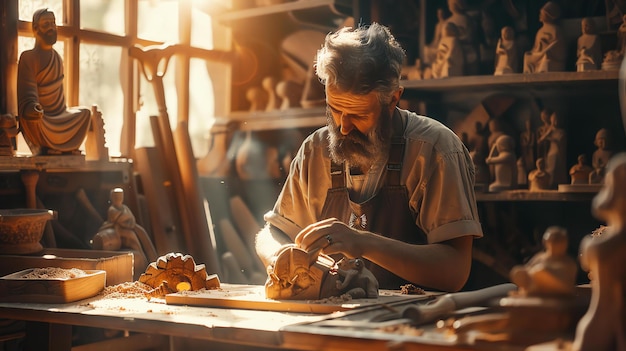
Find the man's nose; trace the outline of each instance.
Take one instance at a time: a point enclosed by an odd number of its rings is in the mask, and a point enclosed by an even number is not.
[[[340,131],[343,135],[347,135],[353,130],[354,126],[351,121],[350,117],[346,113],[342,113],[340,121],[341,125]]]

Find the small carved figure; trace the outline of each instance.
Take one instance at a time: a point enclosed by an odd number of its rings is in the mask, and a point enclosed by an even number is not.
[[[286,110],[292,108],[299,107],[300,105],[299,101],[301,97],[303,87],[299,84],[294,81],[290,80],[281,80],[276,86],[276,94],[281,100],[280,110]]]
[[[444,30],[444,34],[440,41],[435,61],[431,67],[432,78],[443,78],[463,75],[464,71],[464,58],[458,37],[459,33],[458,29],[453,22],[446,22]]]
[[[437,53],[440,41],[443,36],[444,28],[446,21],[447,15],[445,9],[441,8],[437,8],[437,22],[435,26],[434,31],[433,37],[430,43],[424,47],[424,64],[432,64],[435,60]]]
[[[149,261],[156,259],[156,251],[149,237],[144,228],[136,223],[136,219],[132,212],[124,203],[124,190],[120,188],[114,188],[110,194],[111,205],[107,212],[107,219],[99,229],[97,234],[92,238],[92,245],[94,249],[101,250],[113,250],[128,249],[133,251],[135,255],[135,271],[139,272],[145,269]]]
[[[528,170],[532,169],[535,165],[535,158],[536,136],[532,127],[532,123],[530,118],[528,118],[524,121],[525,127],[524,131],[520,135],[521,153],[521,157],[525,169]]]
[[[580,154],[577,158],[577,164],[571,167],[569,172],[571,179],[571,184],[589,184],[589,176],[593,169],[592,167],[587,164],[586,157],[584,154]]]
[[[279,100],[277,97],[275,89],[277,84],[275,78],[271,76],[267,76],[262,81],[262,86],[266,93],[267,97],[267,102],[266,106],[265,111],[273,111],[279,108]]]
[[[336,263],[336,270],[338,275],[344,277],[344,281],[336,280],[336,286],[343,294],[347,294],[354,298],[377,298],[379,294],[379,286],[378,281],[371,271],[366,268],[363,259],[357,258],[351,259],[343,258]]]
[[[592,202],[592,209],[595,216],[600,219],[607,221],[607,225],[601,235],[586,242],[583,253],[591,278],[590,284],[592,293],[588,310],[578,323],[575,339],[571,350],[580,351],[594,350],[601,351],[626,351],[626,277],[626,232],[626,154],[622,153],[613,157],[608,163],[605,183]]]
[[[516,162],[517,168],[517,185],[520,187],[524,187],[528,185],[528,175],[529,173],[525,167],[522,157],[519,157]]]
[[[601,46],[600,39],[596,31],[595,24],[591,18],[583,18],[581,22],[582,32],[581,36],[578,38],[577,47],[577,60],[576,64],[578,73],[579,72],[594,70],[600,69],[599,68],[602,58]]]
[[[534,45],[531,51],[526,52],[524,56],[524,64],[523,73],[534,73],[560,71],[565,70],[565,65],[567,46],[563,36],[562,30],[558,22],[561,14],[560,6],[555,1],[549,1],[540,9],[539,20],[543,24],[536,34]]]
[[[250,104],[249,111],[254,112],[264,110],[263,106],[265,105],[267,100],[268,100],[267,95],[263,89],[259,87],[255,86],[256,87],[250,87],[246,92],[246,98]]]
[[[595,137],[594,144],[597,148],[592,155],[592,170],[589,176],[589,184],[599,184],[603,183],[605,168],[607,164],[613,153],[609,146],[609,138],[608,129],[602,128],[597,132]]]
[[[515,39],[515,32],[513,28],[514,27],[506,26],[501,29],[501,37],[498,41],[496,48],[496,61],[494,75],[500,75],[513,73],[517,73],[519,69],[519,63],[517,45]]]
[[[540,116],[542,123],[536,130],[536,140],[537,151],[536,156],[537,158],[546,156],[549,148],[549,142],[546,140],[539,141],[538,139],[547,132],[550,128],[551,123],[550,120],[553,113],[551,109],[546,108],[541,111]]]
[[[551,179],[550,183],[553,188],[558,184],[563,184],[567,183],[566,147],[567,145],[567,135],[564,129],[560,128],[557,113],[553,113],[550,117],[550,125],[543,132],[543,134],[538,136],[538,143],[546,141],[548,142],[548,151],[544,157],[546,166],[546,172],[550,174]]]
[[[0,117],[0,156],[10,156],[14,155],[15,151],[14,147],[13,138],[17,135],[18,131],[17,124],[16,120],[14,116],[10,114],[2,114]]]
[[[479,73],[480,58],[477,32],[478,34],[477,24],[473,18],[467,13],[467,7],[466,0],[447,0],[448,8],[451,14],[451,15],[445,22],[454,24],[457,29],[458,35],[457,37],[461,47],[464,68],[462,70],[463,73],[469,75],[475,75]]]
[[[65,100],[63,83],[64,75],[62,58],[53,47],[57,40],[57,31],[54,12],[45,8],[37,10],[33,15],[32,28],[36,40],[34,48],[23,52],[19,57],[17,86],[18,100],[18,121],[25,140],[34,155],[57,154],[81,154],[79,148],[86,137],[90,124],[90,109],[85,107],[67,108]]]
[[[518,294],[522,296],[538,296],[542,297],[559,296],[567,296],[573,294],[576,282],[577,266],[575,260],[567,255],[568,241],[568,236],[567,232],[564,228],[556,226],[552,226],[547,228],[543,236],[544,251],[535,255],[524,265],[516,266],[511,270],[510,275],[511,281],[519,287]]]
[[[541,191],[546,190],[551,188],[551,177],[549,173],[545,169],[545,160],[542,158],[538,158],[536,161],[536,169],[535,169],[528,173],[529,191]]]
[[[489,155],[485,161],[488,165],[494,165],[494,173],[495,179],[489,186],[489,191],[497,192],[498,191],[514,189],[516,186],[517,177],[516,172],[516,157],[514,153],[514,140],[510,136],[503,134],[496,141]]]

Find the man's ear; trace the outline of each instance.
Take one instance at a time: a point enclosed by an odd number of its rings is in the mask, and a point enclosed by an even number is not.
[[[390,103],[390,110],[393,111],[393,110],[398,104],[403,93],[404,89],[403,87],[399,87],[393,94]]]

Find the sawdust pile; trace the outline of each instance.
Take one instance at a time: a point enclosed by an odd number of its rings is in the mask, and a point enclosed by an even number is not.
[[[137,281],[131,282],[126,282],[115,285],[105,287],[101,295],[105,298],[126,298],[130,299],[139,298],[145,298],[145,294],[149,292],[154,288],[146,284]]]
[[[55,267],[46,267],[44,268],[35,268],[19,277],[23,279],[68,279],[82,277],[88,275],[85,271],[76,268],[66,269]]]

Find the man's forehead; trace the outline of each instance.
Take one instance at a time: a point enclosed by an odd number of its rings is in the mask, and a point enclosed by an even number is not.
[[[374,92],[364,95],[355,94],[350,92],[343,92],[333,86],[327,86],[326,89],[327,102],[333,107],[338,108],[349,108],[355,110],[368,110],[376,104],[378,100],[377,94]]]
[[[55,20],[55,16],[54,13],[50,12],[46,12],[39,17],[38,22],[50,21],[54,21]]]

